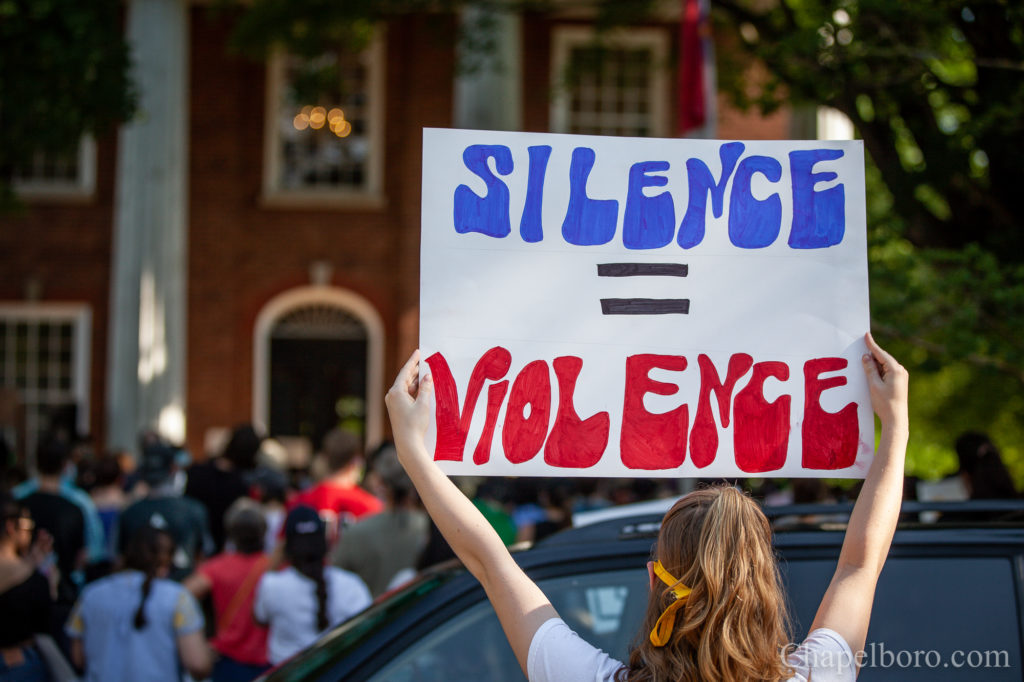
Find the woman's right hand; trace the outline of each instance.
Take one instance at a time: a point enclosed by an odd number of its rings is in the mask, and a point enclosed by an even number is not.
[[[431,375],[424,376],[423,381],[419,381],[419,368],[420,352],[416,349],[400,371],[393,385],[388,392],[385,398],[396,444],[422,444],[430,422],[431,400],[433,393],[433,385]]]
[[[863,356],[864,369],[867,377],[872,407],[884,427],[907,429],[908,422],[908,392],[909,376],[906,369],[876,343],[869,332],[864,337],[870,353]]]

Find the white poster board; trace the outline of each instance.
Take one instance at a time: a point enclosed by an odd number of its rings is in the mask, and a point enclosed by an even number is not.
[[[420,328],[423,369],[434,375],[436,408],[428,440],[445,472],[460,475],[652,477],[864,477],[873,452],[874,424],[860,358],[869,325],[863,151],[861,142],[683,140],[425,129],[423,155]]]

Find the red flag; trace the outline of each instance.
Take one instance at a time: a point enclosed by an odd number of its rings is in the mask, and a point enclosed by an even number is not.
[[[678,124],[679,134],[683,135],[689,131],[704,126],[706,118],[706,109],[704,71],[704,40],[708,33],[707,16],[702,10],[701,0],[683,0],[682,18],[680,28],[678,107]]]

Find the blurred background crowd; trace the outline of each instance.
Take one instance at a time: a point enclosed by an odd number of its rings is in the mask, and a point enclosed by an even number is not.
[[[0,531],[0,604],[3,608],[0,639],[9,668],[28,672],[36,655],[62,656],[95,679],[130,679],[162,656],[173,669],[181,665],[197,679],[249,680],[315,641],[319,634],[369,605],[372,599],[411,580],[419,572],[454,555],[424,512],[391,444],[364,453],[360,436],[341,426],[327,432],[306,465],[295,466],[283,445],[242,423],[198,463],[182,448],[149,431],[141,435],[137,457],[128,452],[94,452],[88,443],[58,432],[41,441],[36,454],[37,474],[30,477],[13,466],[2,470],[3,527]],[[573,517],[622,504],[677,497],[695,483],[672,479],[524,478],[459,478],[458,483],[507,544],[532,543],[573,524]],[[983,433],[969,432],[956,441],[960,472],[939,482],[906,481],[906,498],[930,501],[1015,498],[1018,493],[994,443]],[[859,489],[854,481],[749,479],[732,482],[770,506],[853,501]],[[777,525],[819,523],[835,517],[835,513],[777,515]],[[55,646],[42,650],[32,642],[45,634]],[[128,633],[114,623],[143,623]],[[144,624],[159,622],[162,634]]]
[[[423,127],[665,138],[863,140],[872,327],[912,374],[911,423],[907,499],[1013,498],[1024,479],[1024,235],[1021,228],[1019,150],[1024,128],[1024,4],[1005,0],[913,2],[713,0],[537,2],[255,0],[209,3],[192,0],[8,0],[0,5],[0,187],[0,681],[44,679],[42,656],[63,655],[98,680],[145,679],[142,670],[187,668],[197,678],[246,679],[360,604],[447,555],[387,447],[361,450],[386,438],[382,388],[418,340],[420,197]],[[679,480],[466,479],[461,484],[508,542],[542,539],[588,510],[684,493]],[[736,481],[768,504],[853,499],[853,481]],[[252,427],[223,428],[245,418],[307,443],[267,440]],[[42,632],[54,646],[26,646]],[[174,442],[138,430],[155,425]],[[815,521],[799,512],[779,522]],[[359,439],[330,429],[354,426]],[[281,603],[303,605],[282,616]]]

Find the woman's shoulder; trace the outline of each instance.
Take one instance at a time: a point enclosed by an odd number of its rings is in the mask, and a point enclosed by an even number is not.
[[[611,682],[618,671],[624,667],[622,663],[580,637],[560,618],[552,618],[543,623],[534,634],[528,651],[527,664],[530,680],[540,682],[577,682],[592,681]]]
[[[117,591],[127,589],[141,589],[146,578],[145,574],[139,571],[130,569],[120,571],[90,583],[83,590],[83,594],[90,591],[95,592]],[[150,582],[149,594],[171,594],[176,595],[182,592],[187,592],[186,588],[179,582],[164,577],[153,577]]]
[[[167,578],[157,577],[152,580],[152,590],[159,590],[166,593],[176,595],[180,593],[189,593],[187,589],[179,582]]]
[[[806,680],[832,680],[836,682],[853,682],[856,677],[856,658],[846,640],[836,632],[827,628],[819,628],[809,633],[802,643],[788,654],[787,662],[794,670],[794,676],[790,678],[792,682],[802,682]]]
[[[27,595],[38,595],[45,594],[49,599],[49,583],[46,577],[27,562],[20,562],[0,570],[0,600],[17,599]]]
[[[135,570],[123,570],[87,584],[83,589],[79,599],[87,609],[91,605],[103,609],[126,602],[126,597],[130,594],[129,602],[137,599],[137,593],[143,589],[145,574]],[[162,604],[174,604],[184,595],[190,594],[180,583],[166,578],[155,577],[151,580],[147,599]]]
[[[180,583],[169,578],[153,577],[150,584],[147,601],[151,600],[158,604],[172,608],[181,601],[187,601],[191,598],[191,593]],[[130,590],[142,590],[145,579],[145,575],[140,572],[123,572],[110,577],[119,577],[119,582],[113,582],[107,590],[119,590],[122,594]]]
[[[260,584],[273,584],[289,580],[296,580],[302,576],[290,566],[283,566],[275,569],[265,571],[261,577]]]
[[[260,591],[266,593],[275,593],[282,592],[289,593],[306,590],[314,582],[290,565],[277,570],[264,572],[258,584]]]
[[[331,565],[325,567],[325,579],[333,583],[350,587],[361,587],[365,589],[365,583],[358,575],[350,571]]]
[[[12,560],[0,562],[0,595],[12,589],[20,587],[30,579],[35,571],[33,566],[27,561],[21,560]]]
[[[137,570],[125,569],[105,576],[87,584],[82,588],[81,598],[86,599],[112,591],[116,592],[127,588],[141,586],[145,576]]]

